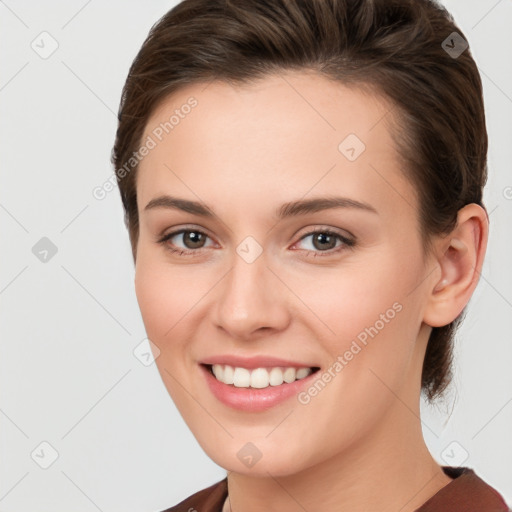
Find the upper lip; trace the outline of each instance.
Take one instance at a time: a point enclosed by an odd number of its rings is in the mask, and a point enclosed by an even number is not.
[[[284,367],[307,368],[317,368],[318,366],[307,363],[303,363],[274,357],[265,355],[248,357],[242,357],[229,354],[225,355],[212,356],[200,361],[201,364],[208,365],[218,364],[225,365],[229,365],[233,367],[240,367],[250,369],[269,367]]]

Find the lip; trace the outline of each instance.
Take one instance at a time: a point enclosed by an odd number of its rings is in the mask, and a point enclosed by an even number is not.
[[[235,367],[242,367],[248,369],[253,369],[267,367],[284,367],[307,368],[316,368],[320,366],[318,364],[302,363],[264,355],[262,356],[242,357],[229,354],[223,355],[213,356],[199,362],[205,365],[211,365],[215,364],[228,365]]]
[[[314,378],[318,378],[318,370],[303,378],[290,383],[284,383],[278,386],[271,386],[261,389],[236,387],[232,385],[228,385],[218,381],[210,371],[210,366],[205,364],[200,364],[199,366],[206,380],[208,386],[213,395],[223,404],[235,409],[246,412],[259,412],[267,410],[284,402],[292,397],[297,395],[303,388],[309,386]],[[274,360],[271,366],[276,366]]]

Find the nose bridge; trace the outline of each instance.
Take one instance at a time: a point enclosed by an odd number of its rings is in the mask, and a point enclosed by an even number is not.
[[[217,306],[216,323],[230,333],[234,337],[247,338],[255,331],[263,327],[277,329],[281,329],[287,323],[286,299],[283,288],[279,286],[278,280],[270,269],[267,254],[257,241],[248,237],[237,246],[233,256],[231,270],[223,281],[221,292],[217,299]]]

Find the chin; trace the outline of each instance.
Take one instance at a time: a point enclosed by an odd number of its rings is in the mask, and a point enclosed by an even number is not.
[[[268,478],[269,476],[278,477],[283,477],[292,475],[305,469],[308,467],[306,455],[299,450],[298,443],[290,443],[291,447],[295,446],[293,453],[287,453],[274,446],[262,447],[260,451],[255,444],[249,443],[242,444],[237,441],[232,441],[222,445],[222,452],[217,444],[212,450],[203,448],[212,461],[228,471],[253,477],[259,477]],[[263,442],[257,445],[259,446],[263,445]]]

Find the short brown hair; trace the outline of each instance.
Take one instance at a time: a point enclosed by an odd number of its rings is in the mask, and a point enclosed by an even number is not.
[[[138,148],[148,120],[158,103],[172,93],[189,84],[219,79],[236,84],[247,83],[283,70],[311,70],[340,83],[373,87],[391,101],[399,129],[393,134],[399,154],[407,165],[407,174],[418,194],[421,232],[428,242],[429,235],[449,233],[455,226],[458,210],[470,202],[482,205],[482,195],[487,176],[487,140],[481,78],[468,48],[458,55],[448,50],[465,42],[465,37],[448,12],[434,0],[184,0],[168,12],[154,25],[131,66],[123,91],[118,115],[119,123],[111,159],[117,174],[134,261],[139,231],[135,180],[137,165],[128,173],[119,172]],[[451,379],[452,346],[454,333],[462,318],[462,314],[449,325],[433,328],[428,343],[422,371],[422,388],[429,400],[441,394]]]

